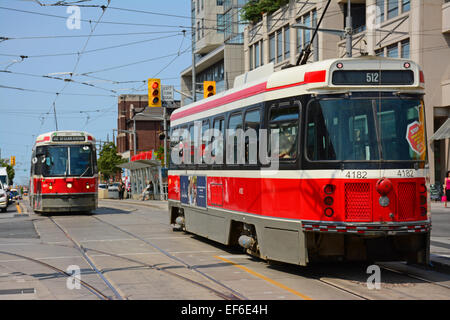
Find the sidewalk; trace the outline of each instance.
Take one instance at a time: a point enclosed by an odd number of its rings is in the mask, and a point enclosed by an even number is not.
[[[117,199],[99,199],[99,203],[101,201],[119,203],[126,204],[130,204],[146,206],[159,209],[162,210],[168,210],[168,202],[165,200],[149,200],[141,201],[143,200],[125,199],[121,200]]]
[[[448,208],[444,208],[444,203],[438,202],[431,202],[431,217],[432,225],[430,245],[430,259],[432,264],[437,265],[444,266],[450,268],[450,201],[448,204]]]

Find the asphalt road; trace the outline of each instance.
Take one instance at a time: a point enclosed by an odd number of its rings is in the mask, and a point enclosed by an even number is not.
[[[220,300],[227,299],[272,300],[354,300],[371,299],[380,300],[421,299],[441,300],[450,297],[450,276],[433,271],[400,264],[389,266],[405,268],[409,275],[382,269],[380,289],[368,288],[369,273],[365,264],[322,264],[311,267],[302,267],[283,264],[272,265],[244,254],[239,249],[229,248],[194,235],[182,232],[174,232],[168,224],[167,207],[160,203],[128,203],[122,200],[100,201],[98,210],[92,215],[55,214],[50,217],[32,213],[24,200],[20,208],[11,205],[7,213],[0,214],[0,299],[32,299],[97,300],[105,297],[109,299],[152,300]],[[448,223],[445,211],[433,215],[440,227],[433,228],[433,232],[444,237]],[[82,285],[78,286],[78,278],[99,292]],[[84,256],[75,246],[83,247]],[[23,208],[28,215],[19,213]],[[48,265],[59,269],[51,269]]]

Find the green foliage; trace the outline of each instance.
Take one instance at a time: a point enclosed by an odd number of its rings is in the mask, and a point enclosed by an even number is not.
[[[121,156],[117,154],[117,148],[113,142],[109,142],[104,144],[100,152],[99,151],[98,168],[103,175],[106,180],[118,173],[121,172],[121,168],[117,167],[118,165],[127,161],[127,160],[122,158]]]
[[[165,163],[164,154],[164,144],[160,145],[158,149],[157,149],[155,153],[156,153],[157,161],[158,159],[161,163],[161,166],[164,167]],[[170,163],[170,148],[168,148],[167,153],[168,163]]]
[[[250,0],[244,5],[242,9],[241,18],[245,21],[250,22],[254,24],[262,20],[262,15],[265,13],[270,14],[274,12],[283,6],[289,3],[289,0]]]
[[[8,178],[10,184],[11,186],[13,184],[13,180],[15,176],[15,172],[14,167],[8,164],[5,160],[1,159],[0,160],[0,167],[6,167]]]

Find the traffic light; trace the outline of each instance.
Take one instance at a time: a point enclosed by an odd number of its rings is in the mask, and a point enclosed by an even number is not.
[[[16,162],[15,160],[15,156],[11,156],[10,160],[10,164],[11,166],[15,166]]]
[[[149,80],[148,78],[148,96],[149,94],[148,101],[148,106],[151,107],[160,107],[162,106],[161,97],[161,88],[160,79],[154,79],[150,78]]]
[[[212,96],[215,95],[216,91],[216,82],[214,81],[205,81],[203,82],[204,92],[204,98],[207,98]]]

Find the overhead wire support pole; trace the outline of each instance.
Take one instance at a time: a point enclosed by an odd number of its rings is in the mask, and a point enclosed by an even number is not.
[[[352,57],[352,26],[351,7],[351,0],[348,0],[347,5],[347,10],[346,25],[345,29],[346,43],[346,53],[347,57]]]

